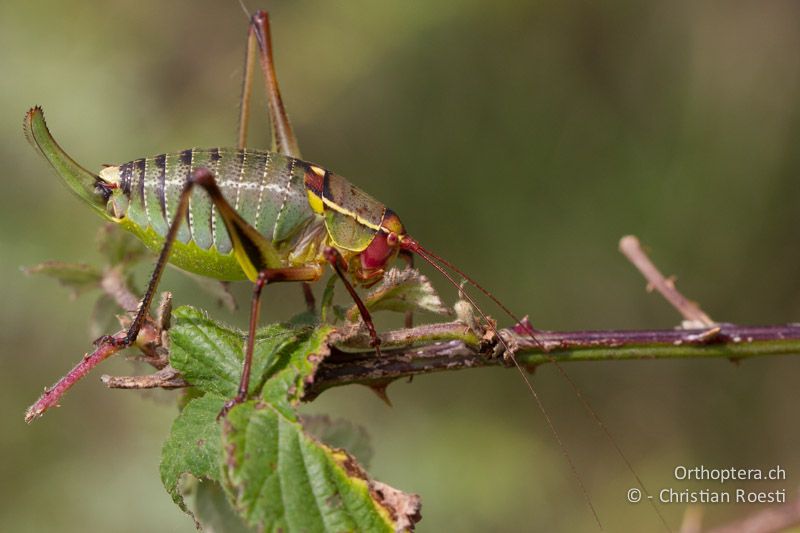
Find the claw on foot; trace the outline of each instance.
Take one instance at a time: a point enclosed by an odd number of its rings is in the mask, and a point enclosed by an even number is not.
[[[376,354],[379,359],[382,355],[380,347],[381,343],[381,339],[377,337],[370,341],[370,346],[375,349]]]
[[[109,346],[117,348],[122,348],[130,346],[132,342],[127,336],[123,337],[119,337],[110,335],[103,335],[93,341],[92,345],[96,347],[105,346]]]

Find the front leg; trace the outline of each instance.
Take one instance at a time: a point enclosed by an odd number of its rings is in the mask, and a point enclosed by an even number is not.
[[[324,256],[341,280],[351,297],[354,301],[368,329],[371,339],[371,345],[375,350],[378,357],[382,356],[381,355],[380,347],[381,341],[377,334],[370,314],[366,306],[356,292],[352,285],[343,273],[341,265],[344,263],[342,256],[335,248],[330,247],[326,247],[323,252]]]

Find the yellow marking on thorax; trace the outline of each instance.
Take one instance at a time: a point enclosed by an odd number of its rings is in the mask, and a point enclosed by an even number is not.
[[[381,226],[370,222],[362,218],[355,213],[342,207],[330,200],[326,198],[321,198],[325,205],[331,208],[340,213],[350,217],[354,219],[359,223],[369,228],[377,231],[381,230]]]
[[[322,199],[311,191],[310,189],[307,189],[308,202],[312,210],[316,213],[321,215],[324,211]]]
[[[362,218],[352,211],[348,210],[326,198],[318,196],[309,189],[307,189],[308,201],[312,210],[318,214],[324,214],[324,206],[327,206],[334,210],[351,218],[366,227],[378,231],[381,229],[381,225],[376,225]],[[309,169],[319,177],[324,179],[327,171],[314,165],[309,165]]]
[[[314,193],[313,193],[311,189],[307,189],[308,202],[314,212],[321,215],[324,211],[322,198]],[[309,165],[309,169],[321,179],[320,183],[324,184],[325,170],[314,165]]]

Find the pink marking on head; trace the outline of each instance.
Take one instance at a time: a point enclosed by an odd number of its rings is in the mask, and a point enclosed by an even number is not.
[[[366,270],[374,270],[383,268],[395,251],[396,247],[390,246],[386,234],[382,232],[378,232],[369,245],[360,255],[362,268]]]

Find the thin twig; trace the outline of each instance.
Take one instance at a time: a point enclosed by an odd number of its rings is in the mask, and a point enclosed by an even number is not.
[[[106,375],[101,376],[101,380],[108,388],[127,389],[150,389],[155,388],[172,389],[189,387],[189,384],[181,376],[179,372],[170,366],[168,366],[152,374],[141,376],[127,376],[117,377]]]
[[[46,387],[43,393],[37,401],[31,406],[27,410],[25,414],[25,421],[29,423],[36,418],[42,416],[45,411],[57,405],[60,399],[68,389],[81,379],[93,368],[101,362],[122,349],[122,347],[106,343],[101,345],[93,352],[84,356],[81,361],[74,366],[72,370],[58,381],[51,387]],[[119,339],[124,338],[124,332],[120,332],[123,334],[118,334]]]
[[[123,273],[122,266],[117,266],[106,269],[100,283],[102,289],[106,294],[114,299],[118,306],[127,312],[136,312],[140,299],[130,289],[127,284]]]
[[[629,235],[620,239],[619,249],[643,275],[647,281],[649,288],[655,288],[689,323],[711,327],[715,326],[715,322],[694,302],[684,297],[676,288],[673,280],[665,278],[643,250],[637,237]]]
[[[91,370],[107,358],[124,349],[124,345],[114,343],[108,339],[98,339],[95,350],[85,355],[69,372],[50,387],[46,387],[38,400],[26,410],[25,419],[28,423],[41,416],[50,408],[57,406],[62,396]],[[144,355],[143,359],[157,368],[167,363],[168,355],[162,347],[162,327],[148,315],[142,325],[135,343]],[[118,305],[130,313],[135,312],[139,304],[129,287],[121,270],[117,268],[108,268],[104,273],[100,284],[102,289],[116,301]],[[128,329],[124,328],[110,337],[118,341],[126,337]],[[170,295],[163,297],[160,309],[170,309]],[[126,316],[120,320],[125,321]]]

